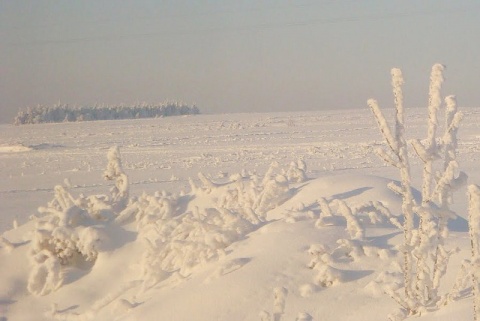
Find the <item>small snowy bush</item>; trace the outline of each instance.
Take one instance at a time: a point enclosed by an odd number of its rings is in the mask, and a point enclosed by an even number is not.
[[[306,181],[307,178],[306,173],[306,164],[303,160],[299,160],[296,162],[291,162],[290,166],[286,174],[287,177],[290,182],[302,182]]]
[[[267,212],[282,203],[292,195],[287,178],[278,173],[278,164],[273,164],[261,181],[256,175],[244,173],[231,176],[229,182],[220,184],[213,181],[200,172],[198,176],[201,184],[197,184],[190,180],[191,193],[180,197],[166,193],[157,193],[153,195],[143,195],[126,207],[115,219],[120,224],[136,223],[139,237],[145,244],[141,268],[145,281],[143,286],[149,287],[174,274],[186,276],[192,273],[196,267],[224,256],[226,247],[257,228],[265,221]],[[179,210],[186,207],[187,211]]]
[[[111,188],[112,200],[112,205],[116,211],[123,210],[127,204],[129,199],[129,191],[128,178],[126,174],[124,173],[121,162],[119,149],[116,145],[109,150],[107,155],[108,163],[107,168],[104,173],[104,178],[107,180],[115,180],[115,186]]]
[[[61,186],[56,186],[55,191],[55,198],[48,206],[39,208],[39,212],[44,215],[36,223],[36,227],[32,241],[29,255],[32,266],[32,271],[29,278],[28,289],[31,293],[38,295],[45,295],[61,286],[63,279],[60,267],[64,265],[75,265],[83,261],[94,261],[108,238],[105,233],[103,224],[95,219],[95,213],[87,211],[93,207],[84,206],[80,204],[89,204],[87,199],[80,198],[76,200]]]
[[[171,276],[182,278],[191,274],[197,267],[226,255],[226,248],[263,224],[266,220],[267,212],[293,196],[285,172],[276,163],[272,165],[263,178],[244,172],[232,176],[228,182],[217,183],[199,173],[200,185],[190,180],[192,191],[188,194],[176,195],[165,192],[157,192],[152,195],[145,194],[131,199],[129,193],[128,176],[123,172],[119,149],[115,145],[107,153],[108,163],[104,175],[105,179],[115,181],[109,195],[97,195],[73,197],[64,186],[56,186],[54,198],[46,207],[39,208],[41,217],[37,220],[29,254],[32,266],[28,286],[30,292],[37,295],[45,295],[59,288],[63,282],[63,267],[83,265],[84,261],[90,261],[92,269],[99,254],[111,247],[111,233],[116,233],[124,226],[137,231],[137,240],[143,243],[143,255],[137,266],[142,277],[143,289],[148,288]],[[297,183],[304,178],[305,164],[300,161],[290,167],[290,178]]]
[[[63,186],[56,186],[53,200],[45,207],[39,207],[41,217],[37,220],[29,254],[32,266],[27,289],[32,293],[38,295],[45,295],[61,286],[63,282],[62,266],[80,264],[84,261],[95,261],[98,255],[107,245],[109,238],[106,227],[116,215],[115,211],[123,208],[128,201],[128,180],[122,170],[118,146],[109,150],[108,157],[109,162],[104,176],[108,179],[116,179],[116,184],[112,191],[112,198],[102,195],[95,195],[87,197],[81,196],[75,199]]]

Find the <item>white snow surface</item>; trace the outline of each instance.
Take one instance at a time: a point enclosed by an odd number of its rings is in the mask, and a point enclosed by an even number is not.
[[[374,151],[384,144],[371,112],[366,108],[357,110],[286,113],[205,115],[151,119],[31,125],[20,126],[0,125],[0,314],[0,320],[295,320],[384,320],[400,306],[385,293],[382,284],[396,277],[401,259],[397,246],[402,243],[402,231],[388,219],[401,219],[401,198],[386,186],[399,179],[397,171],[380,160]],[[468,173],[470,184],[480,184],[480,128],[480,108],[458,108],[465,114],[458,136],[458,161],[460,169]],[[446,292],[452,287],[463,260],[470,258],[466,187],[456,192],[453,208],[459,216],[451,222],[447,248],[460,248],[451,258],[443,287]],[[440,309],[430,309],[407,320],[473,320],[472,295],[468,287],[456,300]],[[103,180],[108,161],[107,155],[113,146],[118,146],[122,160],[115,166],[116,176],[128,183],[129,203],[115,201],[119,182]],[[407,138],[425,137],[427,109],[405,109]],[[392,217],[355,212],[369,202],[379,202],[390,211]],[[415,187],[420,190],[422,163],[412,157],[412,179]],[[387,109],[386,116],[392,120],[393,110]]]

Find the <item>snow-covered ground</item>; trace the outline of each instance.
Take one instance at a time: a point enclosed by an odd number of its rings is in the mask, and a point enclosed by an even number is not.
[[[395,226],[395,217],[382,217],[373,223],[367,214],[357,215],[354,222],[345,218],[344,205],[351,209],[373,202],[380,202],[395,216],[401,215],[401,198],[386,187],[393,180],[399,180],[398,170],[383,163],[373,151],[384,143],[370,110],[366,108],[353,110],[287,113],[204,115],[151,119],[11,126],[0,125],[0,259],[0,320],[372,320],[384,320],[399,307],[381,288],[398,274],[402,258],[397,249],[403,238],[401,229]],[[458,164],[469,176],[469,183],[480,183],[480,108],[460,108],[465,114],[458,136]],[[445,293],[452,287],[463,260],[470,257],[466,187],[456,192],[453,207],[459,217],[451,222],[447,247],[461,249],[451,257],[446,277],[441,288]],[[420,320],[473,320],[472,296],[467,287],[455,301],[440,309],[431,309],[420,316]],[[108,150],[115,145],[119,147],[124,172],[128,176],[129,196],[111,190],[119,176],[104,181]],[[407,138],[422,138],[426,136],[427,109],[408,109],[406,123]],[[411,154],[413,185],[420,190],[422,163]],[[386,110],[387,118],[392,119],[394,110]],[[328,204],[334,215],[326,217]],[[49,257],[55,250],[61,259]]]

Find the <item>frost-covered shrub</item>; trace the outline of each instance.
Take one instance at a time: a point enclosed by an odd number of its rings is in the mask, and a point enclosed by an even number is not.
[[[122,225],[129,225],[129,229],[136,227],[138,235],[137,240],[143,243],[144,249],[139,267],[143,282],[143,286],[147,288],[170,276],[184,277],[192,273],[196,267],[224,256],[226,248],[260,226],[266,219],[267,212],[280,204],[292,195],[287,178],[281,172],[277,165],[273,165],[262,180],[258,176],[244,172],[232,176],[229,182],[215,183],[200,172],[199,177],[201,184],[197,185],[191,180],[192,193],[177,195],[161,191],[151,195],[146,194],[133,198],[129,197],[128,179],[122,168],[118,147],[112,147],[108,153],[108,164],[103,177],[116,182],[109,195],[97,195],[74,197],[62,186],[56,186],[54,199],[45,207],[38,208],[41,216],[37,221],[30,253],[32,268],[29,289],[32,293],[42,295],[55,290],[63,283],[62,270],[65,265],[76,265],[88,260],[94,263],[100,252],[111,248],[109,241],[112,231],[118,231]]]
[[[319,198],[316,203],[317,203],[320,209],[320,215],[315,224],[316,228],[321,228],[325,226],[338,224],[338,218],[343,218],[346,223],[346,229],[352,239],[363,240],[365,233],[365,229],[364,225],[365,221],[371,224],[388,223],[394,226],[401,228],[401,225],[396,217],[379,201],[372,201],[360,204],[349,205],[343,200],[334,199],[330,202],[323,198]]]
[[[332,263],[333,260],[331,256],[331,252],[328,246],[327,245],[319,244],[313,244],[315,245],[311,245],[308,251],[311,260],[307,266],[311,269],[314,269],[317,265],[318,264],[328,264]]]
[[[342,200],[335,200],[333,201],[338,208],[338,213],[344,217],[346,221],[346,228],[351,238],[354,239],[360,240],[364,239],[365,231],[360,222],[356,213],[353,213],[351,208]]]
[[[353,206],[351,211],[357,215],[362,214],[362,213],[367,215],[369,220],[371,224],[388,223],[392,225],[401,229],[402,226],[397,217],[393,215],[390,211],[382,202],[378,201],[370,201],[365,203]]]
[[[62,267],[68,265],[76,265],[86,261],[94,262],[100,252],[106,248],[109,242],[108,230],[107,225],[111,223],[117,215],[116,211],[123,208],[128,201],[128,181],[121,168],[121,163],[117,147],[113,147],[108,153],[109,163],[105,172],[105,177],[116,180],[116,184],[112,189],[112,198],[102,195],[82,196],[75,198],[69,193],[65,187],[59,185],[54,188],[54,199],[45,206],[38,209],[40,216],[36,222],[29,253],[32,268],[29,279],[28,290],[32,293],[38,295],[45,295],[61,286],[63,281]]]
[[[61,186],[55,187],[55,197],[48,207],[40,207],[39,212],[44,216],[36,222],[35,236],[32,242],[32,251],[36,253],[46,249],[56,256],[62,264],[72,263],[76,259],[75,255],[81,255],[84,259],[92,261],[96,258],[98,248],[98,244],[104,236],[102,231],[103,227],[99,225],[95,217],[95,213],[88,212],[89,207],[80,207],[79,204],[90,204],[85,199],[73,200],[73,197]]]
[[[43,295],[55,290],[62,284],[63,278],[60,272],[61,266],[68,265],[75,265],[83,261],[94,261],[108,239],[104,226],[104,221],[98,221],[98,211],[94,211],[88,199],[80,198],[76,200],[61,186],[56,186],[55,191],[55,198],[45,207],[40,207],[38,212],[44,216],[37,220],[29,254],[32,266],[32,270],[29,279],[28,288],[31,293],[38,295]]]
[[[189,275],[196,266],[209,261],[223,254],[225,248],[248,232],[252,230],[252,224],[228,211],[212,208],[199,213],[189,212],[169,220],[157,220],[151,227],[147,226],[139,231],[139,235],[143,236],[149,247],[145,253],[144,264],[146,274],[151,274],[152,270],[171,272],[177,271],[182,275]]]
[[[441,298],[438,293],[440,282],[446,272],[449,258],[454,251],[449,251],[443,246],[448,235],[447,220],[456,216],[450,209],[453,192],[466,183],[467,175],[458,171],[458,165],[456,161],[456,137],[462,115],[457,109],[454,96],[445,97],[445,116],[444,135],[439,140],[436,135],[438,127],[438,113],[442,104],[442,98],[440,92],[444,80],[443,76],[444,66],[436,63],[432,68],[430,79],[427,131],[427,139],[411,141],[414,151],[423,163],[422,190],[422,200],[418,204],[413,197],[412,190],[409,158],[405,136],[403,97],[402,86],[404,82],[401,70],[396,68],[392,69],[392,84],[396,110],[394,131],[390,128],[376,101],[371,98],[368,102],[387,145],[387,149],[380,149],[376,152],[387,163],[399,169],[401,178],[401,186],[391,185],[394,191],[402,196],[402,202],[404,242],[402,247],[403,257],[403,279],[404,292],[403,296],[391,291],[387,293],[406,310],[399,315],[419,314],[426,306],[436,305]],[[415,215],[419,216],[419,226],[415,229],[413,221]],[[436,166],[434,162],[443,158],[442,166]]]
[[[316,244],[310,246],[308,252],[311,258],[310,262],[307,266],[312,270],[316,271],[316,275],[314,277],[314,283],[319,286],[324,287],[330,287],[338,283],[342,282],[343,278],[342,270],[339,270],[332,266],[334,264],[334,260],[332,256],[332,252],[326,245]]]
[[[126,174],[124,173],[121,162],[120,154],[118,146],[113,146],[109,151],[107,155],[108,161],[107,167],[104,173],[104,178],[107,180],[115,180],[115,186],[111,188],[112,200],[112,205],[116,211],[123,210],[127,204],[129,199],[129,191],[128,178]]]
[[[262,181],[255,175],[240,174],[232,176],[228,183],[215,183],[200,172],[199,177],[201,184],[197,184],[190,180],[192,190],[191,194],[180,196],[157,192],[154,196],[143,195],[124,209],[115,220],[119,223],[125,224],[136,221],[139,236],[145,243],[145,250],[141,264],[142,273],[147,287],[155,284],[173,274],[185,276],[193,272],[196,267],[223,256],[227,247],[257,228],[264,222],[267,211],[286,200],[291,194],[286,178],[274,173],[276,169],[271,169]]]
[[[303,160],[299,160],[296,162],[291,162],[290,166],[286,174],[288,181],[293,182],[298,182],[298,183],[306,181],[307,178],[306,173],[306,164]]]
[[[364,257],[376,257],[385,260],[389,259],[393,255],[390,250],[371,245],[363,241],[359,240],[339,239],[337,242],[338,246],[335,253],[341,253],[346,257],[350,258],[353,260],[358,260]]]
[[[261,213],[265,213],[270,210],[274,208],[288,199],[292,196],[289,186],[288,180],[285,176],[281,175],[277,175],[276,177],[271,179],[267,181],[263,187],[263,189],[258,196],[258,197],[254,206]]]
[[[226,208],[238,212],[247,219],[253,222],[256,216],[264,218],[267,212],[281,204],[287,200],[292,196],[292,191],[290,187],[290,182],[277,162],[273,162],[267,171],[262,180],[256,175],[249,175],[246,173],[231,176],[230,182],[226,184],[218,184],[213,182],[200,172],[199,176],[202,186],[198,187],[190,180],[190,184],[194,193],[209,194],[213,196],[215,203],[218,207]],[[212,191],[215,191],[212,195]]]
[[[328,201],[324,198],[322,197],[317,200],[317,202],[320,208],[320,214],[319,218],[315,223],[316,228],[320,228],[330,224],[332,223],[328,221],[333,218],[333,214],[330,208]]]

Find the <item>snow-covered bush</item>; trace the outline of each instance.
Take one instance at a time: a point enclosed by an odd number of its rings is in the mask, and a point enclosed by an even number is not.
[[[128,203],[129,197],[129,191],[128,178],[126,174],[124,173],[121,162],[119,149],[118,146],[113,146],[109,151],[107,155],[108,160],[108,164],[106,169],[104,173],[104,178],[107,180],[115,180],[115,186],[111,188],[112,200],[112,205],[117,212],[124,209]]]
[[[302,182],[306,181],[307,178],[306,173],[306,164],[303,160],[299,160],[296,162],[291,162],[290,166],[286,174],[287,177],[290,182]]]
[[[254,207],[256,209],[261,213],[265,213],[283,202],[292,196],[291,191],[289,187],[289,181],[285,176],[281,175],[276,175],[275,177],[268,180],[265,183],[255,202]]]
[[[94,261],[108,239],[104,229],[104,220],[98,220],[98,212],[89,199],[85,198],[74,199],[63,186],[56,186],[54,199],[45,207],[40,207],[39,212],[43,216],[37,220],[29,254],[32,267],[27,289],[32,293],[38,295],[44,295],[58,288],[63,282],[63,276],[61,272],[61,266],[78,264],[82,261]]]
[[[14,119],[14,125],[45,123],[72,122],[80,121],[103,120],[125,119],[146,118],[152,118],[178,115],[199,114],[199,109],[195,106],[189,106],[182,103],[174,102],[165,102],[158,104],[149,104],[145,103],[128,106],[128,105],[109,106],[105,105],[85,106],[80,107],[63,104],[57,104],[53,106],[45,106],[39,105],[35,107],[29,107],[24,111],[20,111]]]
[[[275,207],[292,195],[286,178],[274,173],[277,165],[273,165],[261,182],[256,175],[233,175],[228,183],[215,183],[200,172],[199,177],[201,185],[197,185],[191,180],[192,195],[178,197],[164,193],[153,196],[144,195],[128,207],[119,215],[118,220],[127,221],[127,216],[136,219],[139,235],[146,242],[146,249],[143,256],[142,269],[145,279],[145,285],[150,286],[175,273],[185,276],[191,274],[196,267],[212,260],[216,260],[225,255],[225,249],[231,244],[257,228],[265,221],[267,211]],[[180,204],[190,203],[186,212],[179,211]]]
[[[315,222],[315,226],[318,228],[325,226],[330,224],[331,223],[327,221],[332,218],[333,218],[333,214],[331,210],[328,201],[324,198],[322,197],[317,200],[317,202],[320,208],[320,214],[319,219]]]
[[[224,256],[226,247],[260,226],[266,219],[266,213],[288,199],[292,195],[287,178],[280,174],[281,170],[277,164],[272,164],[262,181],[258,176],[244,172],[231,176],[228,182],[216,183],[202,173],[198,174],[199,184],[190,179],[191,193],[183,196],[174,195],[164,192],[153,195],[143,195],[133,201],[116,217],[115,222],[121,224],[136,223],[139,238],[145,243],[145,250],[140,265],[145,282],[143,286],[149,287],[174,274],[187,277],[196,267]]]
[[[54,200],[48,204],[48,207],[40,207],[39,212],[44,215],[36,223],[35,237],[32,243],[32,250],[36,253],[46,249],[56,256],[62,264],[66,264],[71,263],[76,260],[76,255],[80,255],[88,261],[95,260],[99,245],[97,244],[103,237],[102,227],[93,212],[88,212],[89,207],[85,207],[80,204],[89,204],[88,199],[79,198],[75,201],[66,189],[61,186],[56,186]]]
[[[262,225],[266,220],[266,213],[290,198],[293,194],[284,170],[274,163],[261,180],[257,175],[244,172],[231,176],[228,182],[216,183],[201,173],[199,175],[200,184],[191,181],[192,191],[187,194],[177,195],[164,192],[157,192],[152,195],[144,194],[139,197],[130,198],[129,193],[128,178],[122,168],[119,150],[115,145],[107,153],[108,163],[104,175],[105,179],[115,181],[110,195],[72,196],[64,186],[56,186],[54,198],[47,206],[39,208],[40,216],[37,220],[31,244],[30,259],[32,266],[28,287],[31,294],[44,295],[61,287],[63,280],[63,270],[65,266],[79,266],[90,260],[92,269],[99,254],[106,249],[112,248],[110,240],[114,237],[111,233],[116,233],[124,227],[130,230],[137,230],[137,241],[143,242],[143,255],[137,266],[142,277],[144,290],[171,276],[182,278],[189,275],[199,266],[224,256],[227,247]],[[301,172],[305,167],[304,162],[298,162],[296,169]],[[298,174],[291,177],[298,183]]]
[[[396,217],[392,215],[390,211],[379,201],[371,201],[364,203],[350,206],[343,200],[334,199],[329,202],[324,198],[320,198],[316,201],[320,209],[320,215],[315,224],[316,228],[321,228],[325,226],[336,224],[336,218],[343,217],[346,223],[346,229],[351,239],[356,240],[363,240],[365,233],[364,223],[366,222],[374,225],[380,223],[387,223],[397,227],[401,227],[401,225]]]
[[[319,244],[315,244],[310,246],[308,252],[311,258],[310,262],[307,266],[316,272],[314,279],[314,283],[319,286],[324,287],[329,287],[337,284],[342,282],[343,278],[342,271],[332,266],[334,260],[332,257],[332,251],[327,246]]]
[[[399,169],[401,178],[401,186],[393,186],[393,190],[402,196],[402,202],[404,242],[402,249],[403,255],[403,277],[404,293],[402,297],[396,292],[389,293],[405,310],[407,315],[420,313],[426,306],[435,306],[440,299],[438,292],[441,280],[446,272],[448,260],[452,252],[445,248],[444,241],[448,234],[447,220],[456,216],[449,207],[452,201],[452,193],[466,182],[466,174],[458,172],[456,158],[456,136],[462,115],[457,110],[454,96],[446,97],[444,136],[438,140],[436,136],[438,125],[438,112],[442,103],[440,92],[443,81],[444,65],[434,64],[430,78],[427,137],[424,141],[416,140],[411,141],[414,151],[424,164],[423,171],[422,198],[420,203],[416,203],[412,193],[410,165],[405,134],[403,98],[402,86],[404,82],[401,70],[396,68],[392,69],[392,84],[396,111],[394,131],[392,131],[378,105],[377,101],[370,99],[368,103],[389,149],[380,149],[376,152],[385,162]],[[419,215],[419,228],[414,227],[414,215]],[[435,162],[443,157],[441,167],[435,167]]]
[[[45,295],[61,286],[63,282],[62,266],[82,264],[83,261],[95,261],[99,252],[105,249],[109,241],[107,226],[116,216],[119,210],[123,209],[128,201],[128,180],[122,169],[118,147],[113,147],[108,154],[109,162],[104,176],[108,179],[116,179],[115,185],[112,189],[112,196],[108,197],[104,195],[81,196],[75,199],[64,186],[55,186],[54,199],[47,206],[38,208],[41,217],[37,219],[30,250],[29,256],[32,266],[27,289],[32,293],[38,295]]]
[[[338,213],[345,218],[346,222],[346,228],[351,238],[358,240],[363,240],[365,235],[365,231],[360,222],[356,213],[353,213],[351,208],[342,200],[335,200],[333,201],[338,208]]]

